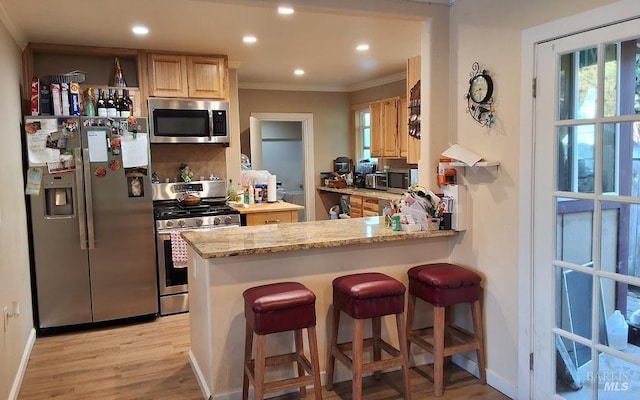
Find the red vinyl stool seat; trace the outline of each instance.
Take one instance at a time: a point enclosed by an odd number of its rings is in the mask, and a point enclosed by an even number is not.
[[[407,322],[408,349],[413,342],[434,355],[434,396],[439,397],[443,395],[444,377],[444,359],[454,354],[472,351],[476,351],[480,379],[482,383],[486,383],[485,357],[483,343],[483,332],[480,300],[481,296],[480,282],[482,278],[479,274],[456,265],[445,263],[419,265],[408,270],[409,284],[409,294]],[[446,312],[447,307],[468,302],[471,306],[474,333],[469,332],[457,326],[447,323]],[[416,297],[433,305],[433,327],[422,329],[413,329]],[[425,340],[425,336],[432,339],[431,343]]]
[[[302,398],[306,395],[306,386],[314,384],[315,399],[322,399],[316,331],[315,294],[298,282],[284,282],[249,288],[243,294],[245,306],[244,311],[246,322],[243,387],[243,400],[248,400],[249,382],[253,383],[255,390],[255,399],[262,399],[266,393],[299,387]],[[266,356],[266,335],[286,331],[294,331],[295,352],[282,355]],[[297,362],[298,377],[269,382],[265,382],[265,366],[287,364]],[[307,330],[311,361],[303,353],[302,328]],[[253,335],[257,335],[256,356],[252,360]]]
[[[327,389],[332,390],[336,358],[351,370],[352,376],[352,400],[361,400],[362,384],[362,374],[370,372],[374,372],[377,379],[383,369],[394,367],[402,367],[404,382],[404,398],[410,400],[410,393],[407,346],[404,318],[404,297],[406,289],[402,283],[386,275],[379,273],[363,273],[339,277],[333,280],[333,301],[332,326],[328,361],[327,366]],[[392,346],[381,338],[381,317],[395,314],[400,350]],[[352,342],[338,343],[337,339],[341,311],[353,319],[354,329]],[[372,319],[372,338],[364,340],[364,319]],[[373,347],[373,362],[363,363],[363,347]],[[382,349],[392,357],[383,360],[381,356]],[[352,349],[352,358],[344,352]]]

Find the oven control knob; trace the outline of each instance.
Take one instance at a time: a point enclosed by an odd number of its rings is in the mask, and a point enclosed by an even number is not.
[[[229,224],[232,223],[232,217],[230,216],[226,216],[225,219],[225,224]]]
[[[196,222],[195,220],[197,226],[202,226],[203,223],[203,219],[202,218],[198,218],[197,220],[196,218]]]
[[[219,217],[214,217],[213,222],[214,225],[219,225],[220,223],[221,222]]]
[[[166,226],[168,227],[172,227],[174,226],[174,222],[170,220],[166,222]]]
[[[185,221],[183,220],[179,220],[178,222],[178,226],[180,227],[184,227],[185,225]]]

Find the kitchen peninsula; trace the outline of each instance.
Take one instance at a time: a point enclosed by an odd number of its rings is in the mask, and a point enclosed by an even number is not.
[[[380,217],[240,227],[207,231],[195,231],[183,232],[183,236],[189,245],[190,321],[191,342],[190,361],[205,398],[225,398],[237,396],[241,390],[245,321],[243,313],[244,305],[242,294],[249,287],[275,282],[294,281],[302,283],[316,294],[318,341],[321,368],[325,368],[330,306],[332,302],[332,280],[340,275],[374,271],[383,272],[407,284],[406,271],[412,266],[433,262],[448,261],[450,239],[455,233],[451,231],[395,232],[385,227]],[[268,343],[270,351],[288,351],[291,341],[288,332],[269,336]],[[395,329],[394,321],[384,321],[383,335],[393,335]],[[337,368],[337,380],[350,379],[346,369]]]

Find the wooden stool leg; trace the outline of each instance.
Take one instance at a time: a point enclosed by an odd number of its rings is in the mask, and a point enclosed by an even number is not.
[[[249,378],[247,370],[251,361],[252,352],[253,332],[248,322],[246,322],[245,333],[245,350],[244,354],[243,377],[243,383],[242,400],[248,400]]]
[[[363,354],[364,326],[364,321],[361,319],[354,319],[353,346],[352,356],[353,360],[352,379],[352,400],[361,400],[363,365]]]
[[[441,397],[443,393],[444,369],[444,359],[445,331],[446,327],[445,318],[445,307],[434,306],[433,310],[434,316],[434,375],[434,397]]]
[[[333,389],[334,372],[335,364],[335,355],[334,351],[337,351],[337,341],[339,325],[340,315],[340,311],[334,304],[332,312],[332,322],[330,343],[328,347],[329,351],[328,353],[327,364],[326,388],[330,391]]]
[[[382,356],[380,343],[381,339],[381,317],[373,317],[372,320],[372,326],[373,348],[373,361],[380,361]],[[377,381],[381,379],[381,370],[376,370],[378,371],[374,371],[374,377]]]
[[[409,356],[410,352],[411,341],[410,337],[412,333],[415,314],[416,296],[409,294],[408,299],[408,303],[406,320],[407,348],[407,353]]]
[[[484,349],[483,330],[481,307],[480,300],[475,300],[472,305],[472,314],[474,329],[474,334],[476,338],[478,347],[476,351],[479,374],[479,378],[482,383],[486,385],[486,369]]]
[[[320,376],[319,357],[317,343],[317,338],[315,325],[307,328],[308,339],[310,350],[312,369],[313,367],[314,383],[314,391],[316,400],[322,400],[322,389]]]
[[[400,350],[401,356],[403,360],[402,367],[403,378],[404,388],[404,400],[411,400],[411,392],[409,375],[408,354],[407,337],[406,333],[404,317],[403,313],[398,313],[400,314],[396,314],[396,322],[398,335],[398,339]]]
[[[265,370],[266,348],[266,335],[257,335],[256,356],[255,361],[254,384],[255,388],[255,392],[254,399],[264,399]]]
[[[303,347],[302,332],[301,328],[294,331],[294,339],[296,352],[300,358],[304,355]],[[298,377],[302,377],[306,374],[304,368],[298,361],[297,363]],[[300,389],[300,397],[306,397],[306,386],[300,386],[299,391]]]

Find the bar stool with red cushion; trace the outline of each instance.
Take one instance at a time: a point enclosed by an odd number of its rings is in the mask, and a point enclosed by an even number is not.
[[[381,370],[394,367],[402,367],[404,382],[404,398],[410,400],[410,393],[407,346],[404,318],[404,296],[406,289],[402,283],[386,275],[379,273],[364,273],[337,277],[333,282],[333,302],[332,325],[329,353],[327,368],[327,390],[333,390],[333,378],[336,358],[352,371],[352,400],[361,400],[362,373],[373,372],[379,380]],[[381,317],[395,314],[400,350],[392,346],[381,338]],[[338,344],[337,340],[340,316],[341,311],[353,318],[354,329],[352,342]],[[372,338],[364,340],[364,319],[372,319]],[[373,347],[373,362],[363,363],[363,347]],[[381,349],[391,355],[391,358],[381,359]],[[344,352],[352,349],[352,359]]]
[[[482,383],[486,383],[485,359],[483,343],[483,332],[480,300],[481,294],[480,282],[482,277],[474,272],[456,265],[445,263],[419,265],[408,270],[409,284],[409,297],[407,315],[408,349],[413,342],[434,355],[434,396],[439,397],[443,395],[444,367],[444,358],[455,354],[476,350],[480,379]],[[446,320],[446,311],[447,307],[468,302],[471,306],[474,333],[469,332],[457,326],[448,324]],[[433,327],[424,329],[413,329],[416,298],[419,298],[433,305],[433,312],[434,320]],[[425,340],[423,336],[432,334],[432,343]],[[448,333],[450,341],[445,340]]]
[[[245,304],[246,332],[243,381],[243,400],[248,400],[249,381],[255,386],[255,399],[262,399],[266,393],[299,387],[302,398],[306,395],[306,386],[313,384],[316,399],[322,399],[316,331],[315,294],[298,282],[284,282],[259,286],[248,289],[243,293]],[[266,356],[266,335],[286,331],[294,331],[295,352],[281,355]],[[265,382],[265,366],[289,364],[296,361],[298,368],[298,377],[269,382]],[[302,329],[307,329],[311,361],[303,353]],[[253,333],[257,335],[256,357],[252,359]]]

